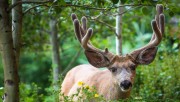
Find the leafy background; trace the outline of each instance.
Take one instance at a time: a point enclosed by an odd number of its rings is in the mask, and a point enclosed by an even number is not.
[[[27,12],[28,9],[37,5],[38,4],[24,4],[23,9],[24,13],[23,18],[22,49],[20,60],[20,66],[19,71],[21,83],[20,87],[21,101],[26,100],[26,102],[40,102],[42,101],[47,102],[52,101],[53,97],[58,97],[58,92],[53,91],[52,84],[52,66],[51,55],[52,57],[51,46],[49,40],[49,21],[52,16],[58,20],[58,35],[60,51],[61,66],[63,70],[67,68],[68,64],[71,68],[80,64],[88,63],[79,44],[74,35],[72,22],[70,17],[71,13],[76,13],[79,18],[85,15],[89,21],[88,25],[94,29],[94,34],[91,40],[96,47],[103,49],[106,47],[110,49],[110,51],[115,53],[115,35],[112,27],[115,27],[115,19],[117,12],[117,2],[120,0],[54,0],[54,2],[37,7]],[[132,99],[146,100],[151,99],[163,101],[176,101],[180,100],[180,62],[180,55],[179,51],[180,47],[180,33],[179,29],[180,25],[180,1],[178,0],[121,0],[123,5],[135,5],[133,6],[125,6],[125,12],[123,15],[123,54],[126,54],[146,44],[149,40],[152,33],[152,29],[150,25],[151,21],[154,17],[155,13],[155,5],[159,3],[163,4],[165,8],[164,12],[166,17],[166,21],[165,35],[163,36],[163,40],[159,48],[158,53],[154,62],[147,66],[140,66],[136,69],[137,73],[136,80],[131,96]],[[2,96],[3,90],[3,73],[2,62],[0,58],[0,93]],[[79,52],[81,53],[76,60],[70,66],[69,64],[71,60]],[[60,82],[61,84],[64,75],[60,76]]]

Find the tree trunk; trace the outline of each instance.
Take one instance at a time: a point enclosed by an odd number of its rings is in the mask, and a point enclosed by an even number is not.
[[[12,9],[12,30],[13,44],[14,46],[16,59],[17,67],[19,67],[19,60],[20,54],[21,40],[22,26],[22,5],[18,4],[20,5],[18,5]],[[12,4],[16,3],[20,1],[23,1],[21,0],[12,0]]]
[[[3,65],[4,71],[4,91],[3,102],[18,102],[19,100],[18,80],[18,75],[17,66],[13,49],[13,45],[12,34],[11,25],[10,21],[9,12],[6,11],[8,7],[8,0],[0,0],[0,49],[2,56]]]
[[[122,14],[121,14],[123,11],[123,7],[120,7],[116,10],[118,11],[118,15],[116,17],[116,36],[117,34],[116,39],[116,53],[117,55],[121,55],[122,53]],[[121,5],[121,3],[119,0],[119,5]]]
[[[52,57],[52,61],[53,73],[53,81],[54,89],[57,90],[59,85],[58,84],[58,80],[59,72],[61,71],[60,62],[59,45],[58,47],[57,29],[57,21],[55,19],[51,19],[50,22],[51,35],[50,39],[52,47],[52,55],[53,53]]]

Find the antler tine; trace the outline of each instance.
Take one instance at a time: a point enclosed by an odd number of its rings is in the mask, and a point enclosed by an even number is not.
[[[87,19],[84,15],[81,19],[82,23],[82,29],[83,29],[82,33],[83,31],[82,36],[85,36],[85,34],[87,30]]]
[[[160,43],[162,36],[162,35],[164,32],[164,21],[165,17],[163,13],[163,9],[164,9],[162,4],[157,4],[156,9],[157,13],[155,17],[155,20],[152,21],[152,25],[153,33],[152,37],[150,41],[150,46],[152,41],[154,44],[152,45],[156,45],[156,46]],[[159,42],[159,43],[155,43],[155,42]]]
[[[157,24],[161,31],[162,31],[160,26],[161,26],[162,23],[164,23],[163,21],[161,24],[160,20],[161,22],[160,18],[161,20],[160,15],[162,15],[163,11],[163,5],[161,4],[157,4],[156,9],[157,13],[155,17],[155,19],[157,23]],[[155,35],[154,32],[150,41],[150,42],[155,39]],[[163,30],[163,32],[164,32],[164,31]],[[163,34],[163,33],[162,32],[162,34]]]
[[[155,18],[155,20],[152,20],[151,25],[153,30],[153,34],[151,39],[149,43],[143,47],[140,48],[132,52],[131,54],[135,59],[139,53],[144,50],[149,48],[159,46],[157,45],[161,42],[162,38],[162,34],[164,33],[164,23],[165,17],[163,13],[163,6],[159,4],[159,5],[156,6],[157,14]]]
[[[84,37],[86,33],[87,29],[87,19],[84,15],[81,20],[82,22],[82,27],[79,22],[80,21],[74,21],[77,20],[79,19],[77,18],[76,14],[73,13],[71,16],[72,18],[73,23],[74,22],[75,32],[77,37],[80,43],[83,36]],[[76,22],[76,23],[75,24],[75,22]]]
[[[154,20],[152,22],[152,28],[154,32],[156,37],[155,38],[148,46],[157,46],[160,42],[162,38],[162,36],[160,30],[159,30],[157,22]]]
[[[146,45],[143,47],[136,50],[131,53],[133,54],[138,54],[140,51],[145,49],[146,48],[152,47],[153,46],[157,46],[160,42],[162,38],[161,33],[159,29],[156,21],[154,20],[153,19],[151,23],[152,27],[152,28],[155,33],[154,32],[155,36],[155,39],[154,40],[150,42]]]
[[[86,33],[87,25],[87,19],[84,15],[81,20],[82,22],[82,26],[81,26],[77,17],[76,14],[73,13],[71,16],[74,24],[74,30],[77,38],[81,44],[84,49],[89,50],[89,49],[93,50],[97,50],[97,48],[96,48],[92,45],[91,44],[89,41],[90,38],[93,32],[92,28],[89,28],[87,32]]]
[[[88,47],[93,45],[89,45],[88,42],[91,36],[93,31],[92,30],[90,27],[87,32],[86,31],[87,27],[86,29],[87,25],[86,27],[87,23],[86,25],[87,21],[86,17],[82,17],[81,22],[82,20],[82,28],[76,15],[76,14],[73,13],[71,16],[74,24],[74,29],[76,36],[84,49],[88,49],[90,48]],[[85,34],[86,32],[88,34]]]
[[[89,39],[90,39],[93,32],[94,31],[90,28],[89,28],[86,34],[83,38],[82,40],[82,44],[83,48],[87,50],[89,48],[88,43]]]
[[[76,15],[75,14],[71,14],[74,25],[75,31],[74,29],[75,33],[75,34],[84,50],[87,60],[88,58],[89,63],[96,67],[104,67],[108,66],[114,61],[115,57],[115,55],[110,52],[109,52],[107,48],[104,50],[99,49],[92,45],[89,40],[90,40],[91,37],[93,33],[93,29],[91,28],[88,29],[87,26],[87,18],[85,16],[81,18],[82,24],[83,25],[80,25],[79,20],[78,20]]]
[[[81,44],[81,38],[82,38],[80,30],[80,25],[77,17],[76,14],[72,13],[71,16],[74,26],[74,28],[75,34],[78,39],[78,40]]]
[[[162,4],[157,4],[156,9],[157,12],[156,17],[156,21],[159,22],[158,24],[158,28],[160,24],[159,20],[159,15],[163,13],[163,9],[164,9]]]
[[[76,36],[78,39],[81,44],[81,38],[82,40],[80,29],[80,25],[78,19],[75,19],[73,23],[74,23],[74,29]]]
[[[88,35],[87,28],[87,19],[84,15],[81,19],[82,25],[82,27],[80,27],[81,32],[81,36],[84,37],[87,33]],[[90,41],[88,41],[89,39],[87,41],[87,45],[92,49],[98,49],[92,45]],[[94,29],[90,28],[88,28],[92,30]],[[92,31],[92,33],[91,36],[93,33]]]
[[[165,23],[163,22],[165,22],[165,18],[164,14],[160,14],[159,19],[160,17],[160,23],[159,21],[160,25],[159,27],[160,29],[163,37],[165,27]]]
[[[73,22],[75,19],[78,19],[76,15],[77,14],[72,13],[71,16]]]

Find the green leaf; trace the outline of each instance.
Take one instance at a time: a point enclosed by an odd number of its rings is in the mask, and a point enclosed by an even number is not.
[[[127,0],[121,0],[122,5],[123,4],[126,3]]]
[[[112,4],[116,4],[120,1],[118,0],[110,0],[114,3]]]
[[[58,5],[65,5],[66,3],[67,2],[63,0],[59,0],[58,3]]]
[[[148,15],[149,13],[149,11],[147,7],[143,7],[141,10],[144,15]]]
[[[63,0],[67,3],[71,3],[71,0]]]
[[[172,16],[170,17],[174,16],[174,12],[172,11],[170,11],[169,14],[169,16]]]
[[[142,3],[146,2],[144,1],[146,0],[141,0]]]
[[[99,7],[104,6],[105,2],[104,0],[97,0],[97,3]]]

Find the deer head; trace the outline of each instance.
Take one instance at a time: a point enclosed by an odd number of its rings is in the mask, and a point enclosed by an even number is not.
[[[90,64],[98,68],[103,67],[107,67],[112,74],[115,83],[117,83],[122,91],[125,92],[131,89],[132,85],[134,80],[136,67],[139,65],[147,65],[151,63],[154,59],[156,55],[158,48],[158,46],[162,39],[162,35],[164,32],[164,23],[165,17],[163,13],[163,6],[161,5],[157,5],[156,9],[157,11],[157,13],[154,20],[152,20],[151,24],[153,32],[152,38],[151,39],[149,43],[143,47],[140,48],[135,50],[132,52],[124,56],[122,56],[116,55],[108,51],[108,49],[102,50],[95,47],[91,44],[89,40],[91,37],[93,33],[93,29],[92,28],[88,28],[87,30],[87,21],[86,17],[82,17],[81,21],[82,23],[81,25],[80,23],[76,15],[77,14],[72,14],[72,18],[75,30],[75,33],[77,38],[84,50],[86,56]]]

